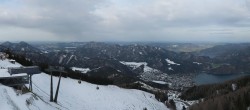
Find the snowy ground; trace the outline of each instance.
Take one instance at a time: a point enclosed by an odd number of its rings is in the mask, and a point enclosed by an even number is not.
[[[18,110],[52,110],[56,109],[69,110],[143,110],[145,107],[148,110],[169,110],[163,103],[157,101],[154,97],[154,95],[143,91],[131,89],[126,89],[120,88],[116,86],[111,85],[107,86],[102,86],[88,83],[83,81],[80,85],[77,80],[72,79],[68,78],[61,78],[61,84],[59,92],[58,100],[58,104],[50,102],[49,103],[50,83],[50,76],[44,73],[43,73],[32,76],[33,84],[33,90],[34,94],[28,93],[21,95],[15,95],[17,94],[14,89],[1,85],[0,86],[0,109],[7,110],[13,110],[11,109]],[[17,67],[21,64],[9,64],[7,59],[3,61],[0,61],[0,66],[5,68],[10,67]],[[53,77],[53,81],[54,93],[57,85],[58,77]],[[8,72],[3,70],[2,72]],[[99,88],[97,90],[97,85]],[[29,101],[31,103],[28,105]],[[1,72],[0,76],[1,77]]]
[[[5,59],[7,60],[0,60],[0,67],[3,67],[0,69],[7,69],[9,67],[18,67],[23,66],[18,63],[16,63],[14,64],[9,62],[9,60]]]
[[[17,95],[17,92],[12,88],[6,86],[0,85],[0,109],[3,110],[40,110],[38,109],[46,110],[50,110],[59,109],[57,108],[55,103],[54,106],[47,103],[43,101],[31,93],[21,94],[23,95]],[[28,105],[28,101],[32,103],[33,104]],[[27,103],[26,101],[27,99]]]
[[[59,92],[59,96],[58,100],[60,105],[64,106],[69,109],[72,109],[72,107],[76,110],[110,110],[129,109],[141,110],[146,107],[149,110],[162,110],[167,109],[163,104],[158,102],[154,97],[154,95],[142,91],[136,90],[126,89],[118,88],[120,87],[109,85],[111,86],[98,86],[99,88],[97,91],[97,85],[94,85],[86,82],[82,82],[80,85],[76,80],[73,80],[69,78],[62,78],[61,83],[61,87]],[[35,88],[34,92],[38,94],[46,100],[49,100],[49,87],[50,81],[49,83],[50,78],[49,76],[42,73],[33,77],[34,81]],[[54,89],[58,81],[56,80],[59,79],[55,77],[54,84]]]

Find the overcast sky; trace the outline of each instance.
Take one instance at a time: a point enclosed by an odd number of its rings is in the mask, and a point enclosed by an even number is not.
[[[209,41],[250,42],[250,0],[0,0],[0,41],[85,41],[183,41]]]

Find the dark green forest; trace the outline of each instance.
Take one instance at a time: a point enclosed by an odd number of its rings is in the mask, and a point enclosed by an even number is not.
[[[193,110],[247,110],[247,107],[250,107],[250,76],[246,76],[238,79],[229,81],[219,84],[215,84],[196,86],[191,88],[186,91],[182,94],[181,98],[187,100],[199,100],[199,103],[193,105],[188,109]],[[232,84],[236,84],[237,85],[236,90],[232,90]]]

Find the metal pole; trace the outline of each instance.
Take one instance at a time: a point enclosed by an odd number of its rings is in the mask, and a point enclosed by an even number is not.
[[[32,75],[30,73],[29,78],[29,90],[32,91]]]
[[[32,75],[30,75],[31,85],[31,92],[33,90],[32,85]]]
[[[53,102],[53,82],[52,71],[51,74],[51,83],[50,88],[51,86],[50,91],[50,102]]]
[[[29,91],[31,87],[30,86],[31,84],[30,75],[28,75],[29,85]]]
[[[60,75],[58,83],[56,92],[54,102],[58,103],[57,102],[57,100],[59,89],[61,77],[61,73],[60,71]]]

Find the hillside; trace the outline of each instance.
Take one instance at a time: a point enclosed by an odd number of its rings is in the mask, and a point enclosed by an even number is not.
[[[106,86],[102,86],[89,83],[83,81],[80,85],[77,80],[66,78],[62,78],[60,87],[58,100],[58,104],[53,103],[49,102],[50,84],[50,76],[44,73],[33,76],[33,93],[28,93],[20,95],[16,95],[15,89],[2,85],[0,85],[1,90],[0,95],[1,106],[7,109],[18,109],[23,110],[34,109],[32,110],[38,109],[42,109],[42,110],[46,109],[51,110],[51,109],[74,110],[106,110],[129,109],[136,109],[141,110],[145,108],[149,110],[168,110],[166,106],[163,103],[159,102],[153,97],[156,97],[152,94],[138,90],[130,89],[125,89],[110,85]],[[8,60],[0,61],[0,65],[6,69],[1,69],[0,77],[3,72],[7,72],[6,68],[15,66],[16,67],[21,66],[18,64],[11,64]],[[57,86],[58,77],[54,77],[53,84],[55,90],[56,84]],[[30,103],[28,105],[26,100]],[[99,87],[99,89],[96,88]]]
[[[226,74],[245,73],[250,73],[250,68],[249,70],[250,62],[250,52],[249,54],[250,48],[250,44],[248,43],[241,43],[239,44],[227,44],[215,46],[214,47],[199,51],[200,52],[194,53],[197,55],[203,56],[207,56],[211,58],[211,59],[209,62],[209,71],[210,73],[219,74]]]

